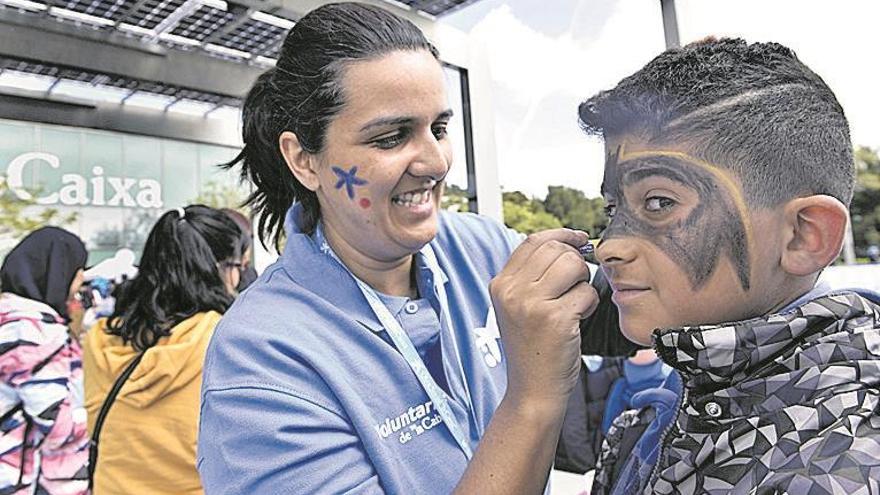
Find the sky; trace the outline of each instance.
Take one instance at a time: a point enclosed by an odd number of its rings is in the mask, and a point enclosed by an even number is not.
[[[577,104],[596,92],[610,88],[663,51],[665,45],[659,0],[482,0],[441,19],[442,21],[471,34],[472,41],[486,46],[493,83],[493,104],[500,180],[504,191],[518,190],[543,199],[549,185],[564,185],[584,191],[589,197],[599,196],[604,155],[601,142],[580,132],[577,122]],[[680,36],[683,44],[711,35],[741,37],[749,41],[777,41],[792,48],[804,62],[820,75],[837,95],[849,119],[854,144],[880,148],[880,98],[877,94],[878,44],[875,25],[880,17],[880,2],[872,0],[845,0],[833,4],[825,0],[676,0]]]

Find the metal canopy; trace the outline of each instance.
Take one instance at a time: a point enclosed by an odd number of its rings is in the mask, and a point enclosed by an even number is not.
[[[403,0],[399,2],[418,11],[423,12],[432,16],[439,17],[450,13],[474,2],[478,0]]]
[[[274,65],[287,31],[294,25],[300,14],[286,7],[297,3],[287,0],[0,0],[0,93],[48,99],[142,104],[161,110],[182,109],[189,113],[209,115],[217,110],[239,107],[247,89],[261,72]],[[387,3],[431,20],[477,0],[383,0]],[[309,0],[302,4],[323,3]]]

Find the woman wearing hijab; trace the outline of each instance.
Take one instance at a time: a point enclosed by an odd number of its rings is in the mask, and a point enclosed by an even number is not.
[[[86,428],[86,413],[81,400],[82,376],[81,349],[68,332],[69,317],[67,305],[82,284],[87,252],[83,242],[75,235],[57,227],[46,227],[32,232],[7,255],[0,270],[2,289],[0,296],[0,462],[0,493],[87,494],[88,438]],[[39,466],[34,465],[37,449],[40,457]]]

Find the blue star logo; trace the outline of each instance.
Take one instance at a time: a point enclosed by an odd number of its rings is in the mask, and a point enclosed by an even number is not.
[[[358,168],[357,166],[351,168],[348,172],[338,167],[333,166],[332,170],[339,178],[335,186],[336,189],[340,189],[345,186],[347,194],[350,199],[354,199],[354,186],[366,185],[369,182],[356,176]]]

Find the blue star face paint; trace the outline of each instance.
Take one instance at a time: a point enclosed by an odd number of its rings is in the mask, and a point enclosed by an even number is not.
[[[353,200],[355,195],[354,188],[356,186],[360,186],[368,184],[369,182],[356,176],[358,170],[357,166],[352,167],[347,171],[346,171],[339,167],[333,166],[332,169],[338,178],[335,188],[338,189],[345,187],[349,199]]]

